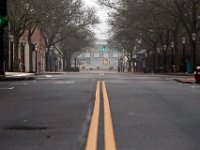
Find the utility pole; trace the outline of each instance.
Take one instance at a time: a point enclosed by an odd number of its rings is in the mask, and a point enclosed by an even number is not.
[[[4,18],[7,14],[7,1],[5,0],[0,0],[0,76],[5,76],[5,69],[4,65],[5,67],[4,63],[5,59],[4,61],[4,55],[3,36],[4,26],[5,28],[8,24],[8,21]]]

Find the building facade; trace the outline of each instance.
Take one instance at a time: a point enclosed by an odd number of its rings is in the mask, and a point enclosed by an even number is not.
[[[97,70],[101,69],[110,70],[117,70],[118,66],[118,60],[120,56],[120,53],[117,51],[109,49],[107,45],[106,40],[97,40],[95,43],[94,47],[88,48],[84,53],[80,54],[78,58],[80,65],[80,69],[84,69]],[[103,51],[103,49],[105,46],[105,51]]]

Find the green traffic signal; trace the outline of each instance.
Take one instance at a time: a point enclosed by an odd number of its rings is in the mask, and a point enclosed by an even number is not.
[[[104,45],[102,48],[102,52],[105,53],[106,51],[106,47]]]
[[[8,21],[2,16],[0,16],[0,28],[2,28],[8,25]]]

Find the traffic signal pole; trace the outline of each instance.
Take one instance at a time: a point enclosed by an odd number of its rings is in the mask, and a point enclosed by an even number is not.
[[[4,60],[4,56],[3,43],[3,30],[4,29],[0,28],[0,76],[5,76]]]
[[[7,14],[7,0],[0,0],[0,76],[5,76],[5,72],[4,61],[5,61],[4,59],[4,55],[3,36],[4,27],[8,26],[7,25],[7,20],[4,18]]]

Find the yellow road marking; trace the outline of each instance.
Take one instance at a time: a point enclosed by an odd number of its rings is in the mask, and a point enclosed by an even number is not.
[[[100,106],[100,81],[98,81],[97,84],[96,92],[96,96],[94,108],[92,118],[90,125],[89,132],[88,136],[85,150],[96,150],[97,148],[98,131],[99,118]]]
[[[102,81],[103,96],[104,100],[104,129],[105,137],[104,135],[105,139],[104,137],[105,143],[105,150],[116,150],[116,146],[114,132],[112,122],[110,107],[108,97],[105,81]]]

